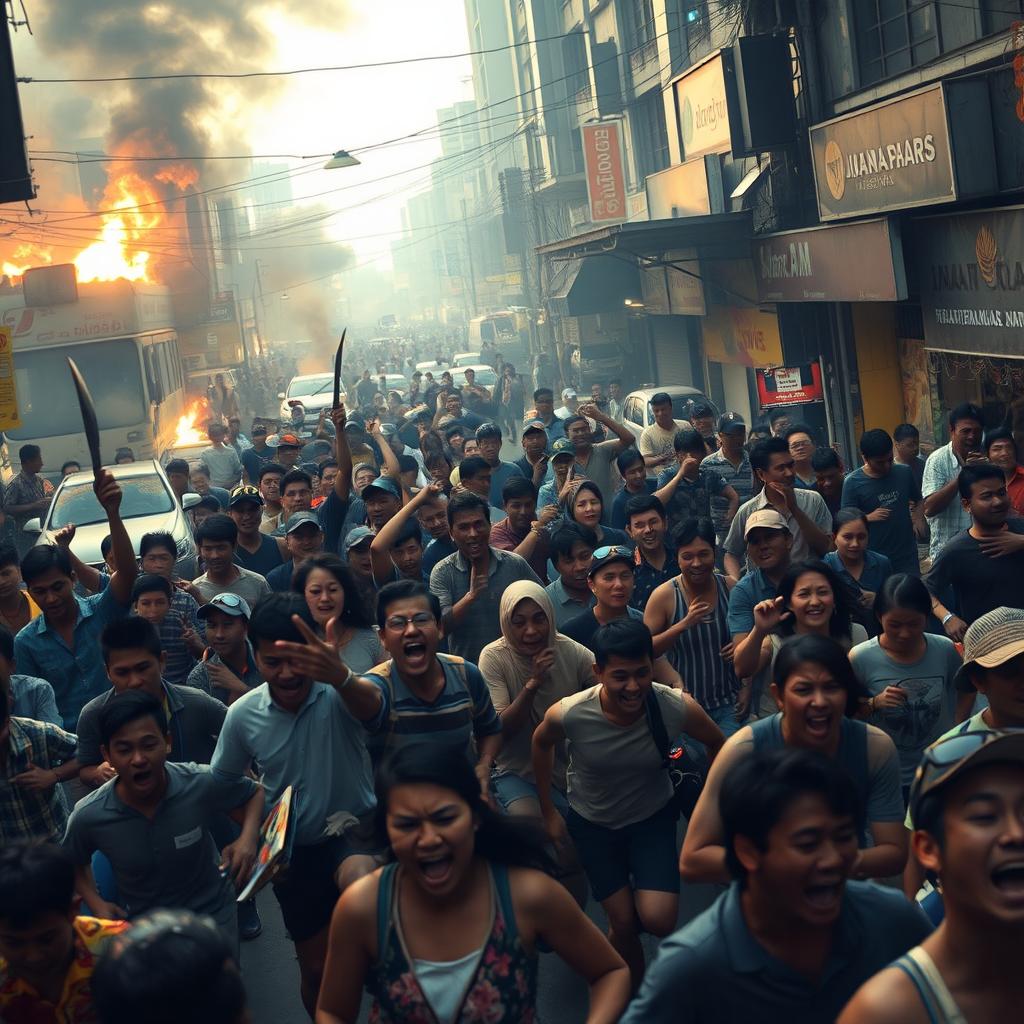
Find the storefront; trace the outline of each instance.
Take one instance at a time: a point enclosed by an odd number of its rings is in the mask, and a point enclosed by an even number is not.
[[[760,236],[754,243],[754,268],[758,298],[778,309],[786,367],[819,363],[825,398],[823,406],[801,411],[809,426],[818,428],[819,439],[839,442],[848,465],[855,462],[857,440],[866,427],[882,427],[891,431],[903,418],[902,386],[897,348],[897,302],[906,299],[907,289],[899,225],[887,217]]]
[[[1012,207],[917,219],[914,224],[914,266],[920,299],[925,372],[916,374],[917,388],[928,388],[933,425],[939,440],[944,437],[944,415],[959,402],[970,401],[983,407],[986,427],[1005,426],[1013,430],[1019,445],[1024,445],[1024,207]]]

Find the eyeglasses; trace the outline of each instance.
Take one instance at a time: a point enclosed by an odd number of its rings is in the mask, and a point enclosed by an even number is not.
[[[432,624],[436,624],[436,620],[431,613],[421,612],[410,616],[395,615],[387,617],[385,621],[386,628],[398,631],[406,629],[409,624],[422,628]]]
[[[603,559],[613,554],[632,560],[634,552],[630,549],[619,545],[612,545],[599,547],[594,551],[593,556],[595,560]]]

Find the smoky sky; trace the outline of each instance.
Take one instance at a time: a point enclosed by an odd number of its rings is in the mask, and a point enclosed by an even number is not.
[[[37,42],[49,58],[69,76],[141,75],[166,73],[268,70],[274,57],[274,38],[268,15],[282,15],[293,23],[336,29],[344,23],[346,0],[269,0],[256,6],[240,0],[48,0],[33,5],[32,20]],[[224,113],[228,99],[256,106],[281,87],[282,78],[236,80],[188,79],[88,85],[79,90],[94,106],[108,110],[107,146],[110,153],[167,157],[247,151],[242,128]],[[52,127],[67,140],[78,138],[82,130],[81,107],[69,104],[51,111],[58,122]],[[203,167],[205,181],[213,175],[211,167]]]

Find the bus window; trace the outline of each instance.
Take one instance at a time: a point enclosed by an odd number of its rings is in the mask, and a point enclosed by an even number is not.
[[[88,385],[95,404],[100,428],[107,429],[134,426],[148,421],[148,409],[145,399],[137,341],[128,338],[41,349],[15,350],[15,375],[21,426],[6,433],[11,439],[24,441],[82,432],[82,423],[76,395],[66,361],[68,356],[74,358]]]

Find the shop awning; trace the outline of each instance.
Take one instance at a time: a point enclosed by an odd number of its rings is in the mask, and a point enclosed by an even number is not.
[[[640,300],[641,288],[638,265],[634,261],[609,255],[596,255],[588,258],[568,258],[555,263],[553,276],[546,293],[546,303],[551,314],[558,317],[589,315],[623,310],[626,299]]]
[[[614,252],[619,256],[650,257],[671,250],[696,249],[702,259],[734,259],[750,257],[751,217],[749,210],[684,218],[674,218],[612,225],[538,247],[536,251],[554,260],[605,257]]]

